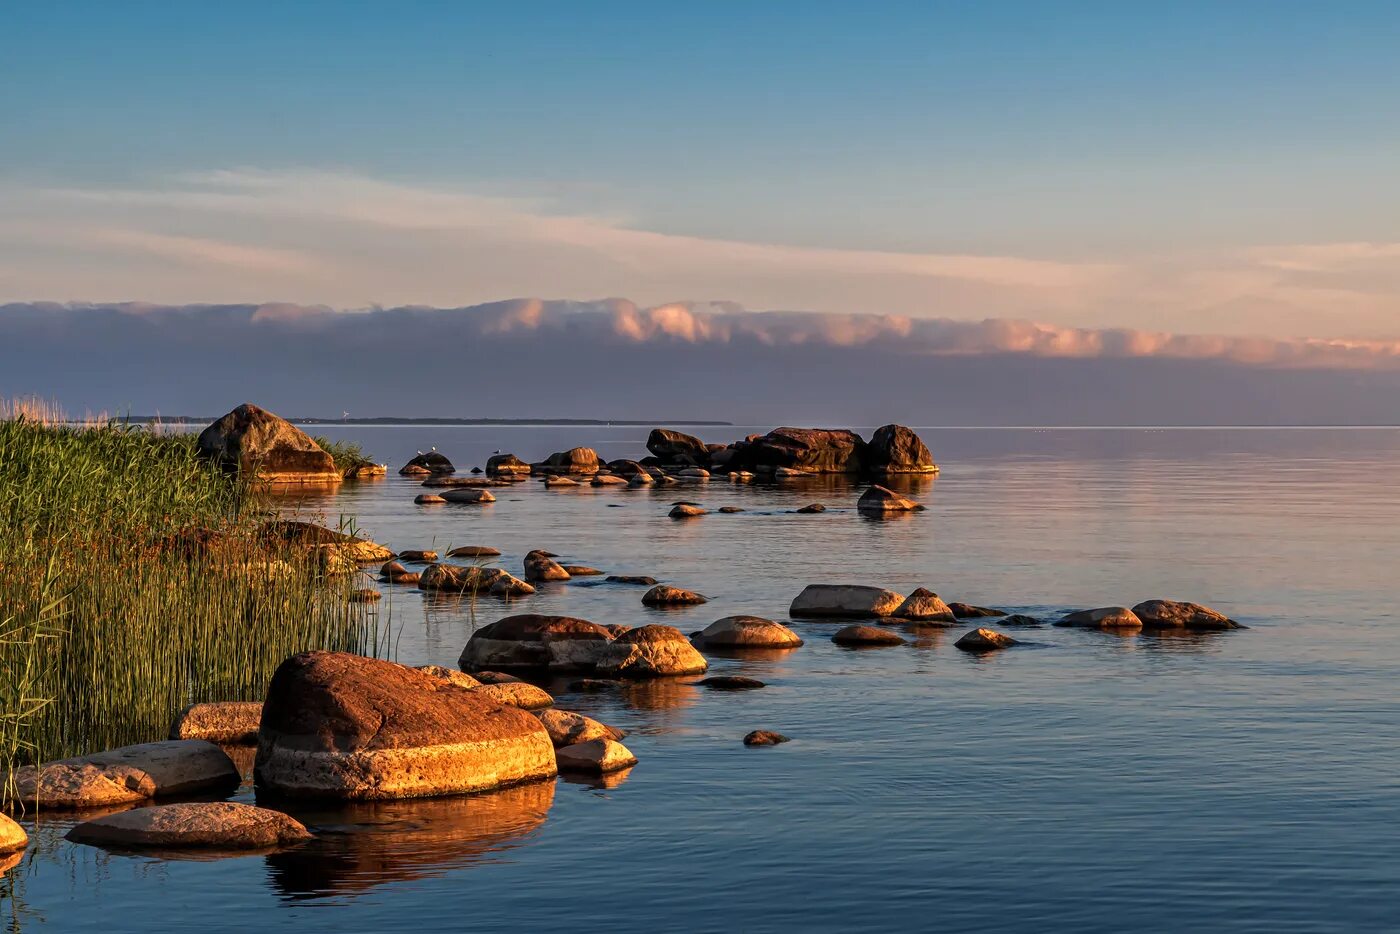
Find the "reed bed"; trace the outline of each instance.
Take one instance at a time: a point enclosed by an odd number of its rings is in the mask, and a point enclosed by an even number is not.
[[[199,459],[192,436],[105,420],[69,423],[54,409],[27,403],[0,403],[0,779],[19,764],[164,737],[177,710],[197,700],[260,700],[272,671],[286,656],[315,647],[375,654],[379,629],[374,609],[347,601],[354,578],[323,552],[260,534],[260,525],[271,513],[254,491]]]

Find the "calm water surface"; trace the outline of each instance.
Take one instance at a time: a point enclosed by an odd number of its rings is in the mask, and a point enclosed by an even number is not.
[[[769,683],[765,690],[720,695],[672,681],[642,684],[618,695],[574,695],[554,683],[558,703],[626,728],[640,765],[604,784],[562,781],[481,797],[296,812],[319,836],[303,850],[219,860],[153,860],[63,844],[64,821],[33,827],[38,844],[0,885],[0,929],[75,931],[691,930],[1394,930],[1400,927],[1400,633],[1395,613],[1400,549],[1400,430],[959,430],[921,429],[944,473],[913,488],[929,511],[885,522],[860,518],[852,508],[859,491],[844,480],[546,491],[534,482],[504,490],[492,506],[414,507],[418,483],[394,476],[299,503],[305,513],[352,516],[365,533],[398,549],[493,544],[516,574],[525,551],[541,547],[612,573],[647,574],[710,595],[709,605],[666,612],[643,609],[639,589],[584,580],[545,586],[527,601],[466,603],[394,587],[380,606],[401,662],[454,664],[473,627],[527,609],[622,623],[666,622],[690,632],[733,612],[787,619],[787,605],[807,582],[871,583],[1052,618],[1067,609],[1168,597],[1208,602],[1252,627],[1239,632],[1172,638],[1043,628],[1013,632],[1033,644],[978,658],[952,648],[965,626],[924,635],[906,647],[849,651],[828,641],[837,624],[790,622],[808,643],[791,653],[710,656],[714,673],[743,673]],[[347,428],[316,431],[357,440],[394,470],[417,450],[437,446],[465,470],[499,448],[532,460],[579,443],[612,457],[643,455],[644,428]],[[748,511],[674,523],[664,513],[679,498]],[[752,728],[779,729],[794,742],[765,750],[740,745]],[[706,440],[729,440],[755,429],[703,429]],[[829,506],[818,516],[786,512],[813,500]]]

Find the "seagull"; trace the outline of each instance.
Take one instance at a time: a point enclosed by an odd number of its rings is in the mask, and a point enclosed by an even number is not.
[[[422,456],[425,454],[421,450],[417,450],[416,452],[418,456]]]

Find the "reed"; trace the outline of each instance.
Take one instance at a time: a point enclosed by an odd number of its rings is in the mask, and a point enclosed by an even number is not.
[[[343,473],[347,474],[351,471],[364,467],[374,466],[375,462],[365,455],[361,445],[357,442],[343,440],[335,441],[323,436],[316,436],[312,439],[332,457],[336,467]]]
[[[0,777],[18,764],[162,738],[179,708],[196,701],[261,699],[272,671],[287,656],[313,647],[374,654],[380,645],[376,612],[346,599],[355,581],[323,553],[259,534],[270,508],[249,488],[200,460],[191,435],[103,420],[72,424],[54,409],[27,403],[0,403]]]

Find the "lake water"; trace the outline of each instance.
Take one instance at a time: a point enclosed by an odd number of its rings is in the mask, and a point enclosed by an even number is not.
[[[395,587],[382,604],[400,662],[454,664],[473,627],[514,612],[567,613],[606,623],[664,622],[691,632],[726,614],[749,613],[786,621],[789,602],[809,582],[863,582],[1053,618],[1065,610],[1163,597],[1207,602],[1251,628],[1180,638],[1050,628],[1008,631],[1031,644],[980,657],[952,647],[967,626],[925,633],[905,647],[850,651],[828,641],[839,624],[790,621],[807,645],[787,653],[711,657],[711,672],[763,679],[765,690],[720,694],[673,681],[641,684],[623,693],[576,695],[555,683],[557,703],[625,728],[640,765],[604,784],[561,781],[488,796],[298,812],[319,838],[301,851],[217,860],[154,860],[61,843],[67,822],[46,819],[26,860],[0,883],[0,930],[113,931],[655,930],[1344,931],[1400,929],[1400,627],[1396,612],[1400,524],[1400,430],[920,430],[944,472],[911,488],[929,511],[882,522],[855,514],[856,488],[843,478],[739,486],[723,480],[667,489],[510,487],[491,506],[414,506],[418,484],[391,473],[418,450],[436,446],[464,470],[500,448],[531,460],[582,443],[610,458],[644,454],[642,428],[351,427],[314,431],[361,441],[392,475],[301,504],[331,520],[352,515],[365,534],[399,549],[493,544],[517,575],[524,552],[539,547],[616,574],[645,574],[710,595],[710,604],[668,612],[643,609],[640,589],[585,580],[549,585],[523,601],[465,603]],[[676,522],[665,513],[680,498],[747,511]],[[794,741],[774,748],[744,748],[740,739],[753,728],[779,729]],[[703,428],[705,440],[729,440],[762,428]],[[829,506],[817,516],[787,512],[812,500]]]

